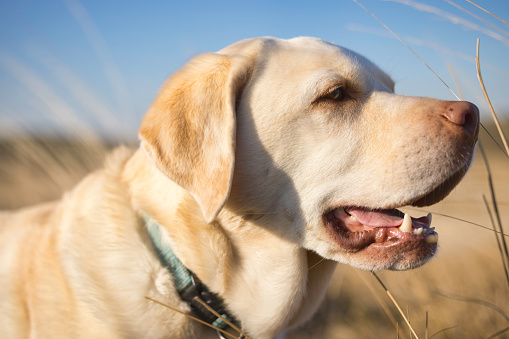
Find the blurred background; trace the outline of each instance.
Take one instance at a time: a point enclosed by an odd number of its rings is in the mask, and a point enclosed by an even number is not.
[[[477,78],[475,63],[476,39],[480,37],[480,62],[486,88],[504,130],[508,133],[509,105],[509,25],[487,13],[467,0],[414,1],[410,0],[348,0],[317,2],[303,1],[148,1],[0,0],[0,209],[8,209],[57,198],[90,171],[100,167],[105,154],[119,143],[136,147],[139,123],[165,78],[196,54],[218,50],[238,40],[258,36],[289,38],[297,36],[315,36],[354,50],[366,56],[394,78],[398,94],[435,97],[452,101],[457,99],[426,66],[358,3],[364,6],[386,24],[410,47],[460,96],[478,105],[485,129],[480,132],[492,173],[497,202],[493,202],[487,179],[488,173],[482,157],[478,156],[464,182],[441,204],[419,211],[409,210],[414,216],[435,211],[434,223],[440,235],[441,248],[437,258],[423,268],[407,272],[382,272],[381,277],[408,315],[419,337],[454,338],[509,338],[509,285],[483,194],[491,209],[498,207],[501,221],[509,228],[509,160],[497,144],[502,145]],[[292,338],[411,338],[409,330],[381,286],[369,273],[341,265],[338,270],[319,314],[307,326],[292,333]],[[509,1],[477,0],[478,4],[503,20],[509,21]]]
[[[355,2],[348,0],[313,3],[308,1],[133,1],[21,0],[11,1],[1,0],[0,5],[0,132],[3,136],[21,131],[73,135],[77,132],[92,131],[108,138],[132,138],[143,115],[165,78],[194,55],[203,52],[216,51],[238,40],[259,36],[290,38],[298,36],[315,36],[354,50],[371,59],[395,79],[398,93],[454,100],[453,96],[432,73],[377,21]],[[451,65],[461,84],[465,97],[487,111],[475,74],[475,56],[476,38],[480,38],[483,75],[496,111],[509,111],[509,98],[506,85],[509,81],[509,26],[503,23],[464,0],[422,2],[406,0],[383,1],[377,0],[361,0],[363,4],[386,24],[413,49],[455,90],[447,65]],[[482,1],[483,6],[502,18],[509,16],[509,1]]]

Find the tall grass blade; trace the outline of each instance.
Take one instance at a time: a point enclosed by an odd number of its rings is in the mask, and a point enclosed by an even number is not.
[[[457,328],[460,326],[450,326],[452,327],[448,327],[438,331],[431,335],[429,338],[430,339],[433,337],[438,335],[439,334],[451,329]]]
[[[197,318],[179,310],[171,306],[154,299],[151,298],[145,295],[145,299],[149,300],[163,306],[168,308],[187,317],[204,325],[214,329],[233,339],[237,339],[237,337],[228,332],[216,327],[209,324]]]
[[[380,297],[371,284],[364,278],[362,274],[360,274],[358,270],[354,270],[363,281],[370,290],[379,304],[380,304],[385,313],[394,325],[396,329],[397,335],[399,338],[399,324],[394,316],[388,307],[386,302],[380,298]]]
[[[504,256],[504,252],[502,246],[501,241],[496,233],[495,234],[498,248],[501,255],[502,262],[508,284],[509,285],[508,261],[506,256]],[[490,218],[492,224],[494,229],[496,230],[496,225],[488,202],[485,196],[483,194],[483,199]]]
[[[497,16],[480,6],[473,2],[469,0],[465,0],[468,2],[482,10],[496,18],[504,23],[509,25],[509,22],[506,21]]]
[[[476,223],[460,218],[441,213],[433,211],[420,209],[421,208],[415,208],[405,207],[410,210],[420,211],[424,211],[432,213],[434,215],[436,215],[448,218],[466,223],[477,227],[485,229],[498,234],[504,237],[509,237],[509,234],[502,233],[499,231],[480,224]]]
[[[429,331],[429,325],[428,320],[429,322],[428,315],[428,311],[426,310],[425,327],[425,339],[428,339]]]
[[[396,307],[408,326],[411,332],[411,336],[412,334],[414,335],[416,339],[420,339],[411,325],[410,322],[395,299],[392,294],[378,276],[375,272],[371,272],[372,274],[376,279],[385,291],[393,303]]]
[[[509,327],[507,327],[499,331],[488,337],[486,338],[489,339],[495,338],[503,334],[508,331],[509,331]]]
[[[494,110],[486,90],[482,77],[481,73],[480,64],[479,51],[480,39],[477,39],[476,58],[477,75],[483,92],[492,114],[493,119],[496,125],[498,131],[502,139],[505,149],[506,156],[509,156],[509,146],[506,138],[501,127],[497,116]]]
[[[483,157],[484,162],[486,167],[488,178],[487,178],[490,190],[491,197],[493,205],[494,212],[500,233],[504,235],[504,232],[496,198],[489,162],[481,142],[479,142],[479,148]],[[500,238],[496,236],[503,262],[504,262],[504,267],[508,284],[509,284],[509,253],[505,237],[501,236]],[[491,213],[485,197],[483,196],[491,219]],[[492,219],[493,227],[496,231],[496,226]]]
[[[456,98],[457,100],[461,100],[456,94],[438,74],[414,51],[396,34],[384,23],[376,16],[363,5],[356,0],[351,0],[362,8],[376,20],[385,28],[395,37],[421,61],[449,90]],[[496,140],[492,137],[490,133],[488,134],[493,141],[498,144]],[[487,133],[486,129],[481,122],[480,124]],[[509,157],[509,150],[506,154],[507,157]]]
[[[223,321],[236,331],[242,336],[246,338],[247,339],[253,339],[250,337],[235,325],[226,319],[218,313],[203,301],[198,297],[192,298],[198,302],[210,312]]]
[[[493,28],[506,35],[509,35],[509,33],[488,21],[469,11],[459,5],[455,3],[450,0],[443,0],[446,2],[460,10],[468,14],[476,19]]]
[[[412,53],[443,83],[458,100],[460,100],[456,94],[438,74],[412,49],[395,33],[384,23],[376,16],[363,5],[356,0],[352,0],[368,13],[383,26],[395,37]]]
[[[509,316],[499,307],[490,302],[484,300],[473,298],[465,297],[451,293],[447,293],[436,290],[433,292],[438,295],[446,298],[464,302],[473,303],[487,307],[498,313],[508,321],[509,321]]]

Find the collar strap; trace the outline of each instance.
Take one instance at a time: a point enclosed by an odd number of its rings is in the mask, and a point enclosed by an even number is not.
[[[197,297],[200,299],[224,318],[231,322],[240,328],[240,322],[233,317],[229,315],[223,301],[217,294],[210,292],[194,273],[185,267],[172,250],[167,241],[163,240],[160,227],[152,218],[144,217],[145,225],[153,247],[162,263],[168,270],[173,278],[175,286],[182,300],[189,304],[194,314],[200,319],[220,329],[225,329],[228,325],[221,318],[217,317],[201,304],[193,298]]]

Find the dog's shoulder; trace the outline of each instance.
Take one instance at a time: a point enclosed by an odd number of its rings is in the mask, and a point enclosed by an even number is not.
[[[123,168],[132,155],[134,150],[121,146],[110,152],[106,157],[103,168],[95,171],[89,174],[84,178],[71,190],[63,194],[62,198],[56,201],[46,202],[37,205],[25,207],[15,210],[8,210],[0,211],[0,239],[11,238],[16,235],[20,236],[24,233],[29,232],[33,232],[37,228],[41,229],[54,227],[59,224],[55,219],[62,220],[64,211],[76,214],[80,210],[85,214],[84,210],[96,208],[103,197],[113,197],[123,193],[125,197],[124,189],[120,179]]]

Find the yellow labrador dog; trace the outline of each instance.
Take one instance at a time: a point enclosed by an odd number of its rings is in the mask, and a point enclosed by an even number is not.
[[[272,338],[308,320],[319,306],[337,262],[368,270],[404,270],[418,267],[430,259],[436,251],[438,236],[430,225],[431,216],[413,218],[396,210],[403,205],[426,206],[442,200],[462,178],[471,164],[478,132],[479,110],[471,103],[394,95],[392,79],[364,57],[349,50],[315,38],[278,39],[258,38],[238,42],[218,52],[196,56],[167,81],[146,115],[140,129],[141,147],[134,151],[119,149],[110,156],[104,169],[91,174],[59,201],[0,215],[0,329],[2,338],[217,338],[220,333],[177,312],[188,313],[219,328],[233,332],[229,323],[241,330],[234,337]],[[211,314],[198,298],[222,316]]]

